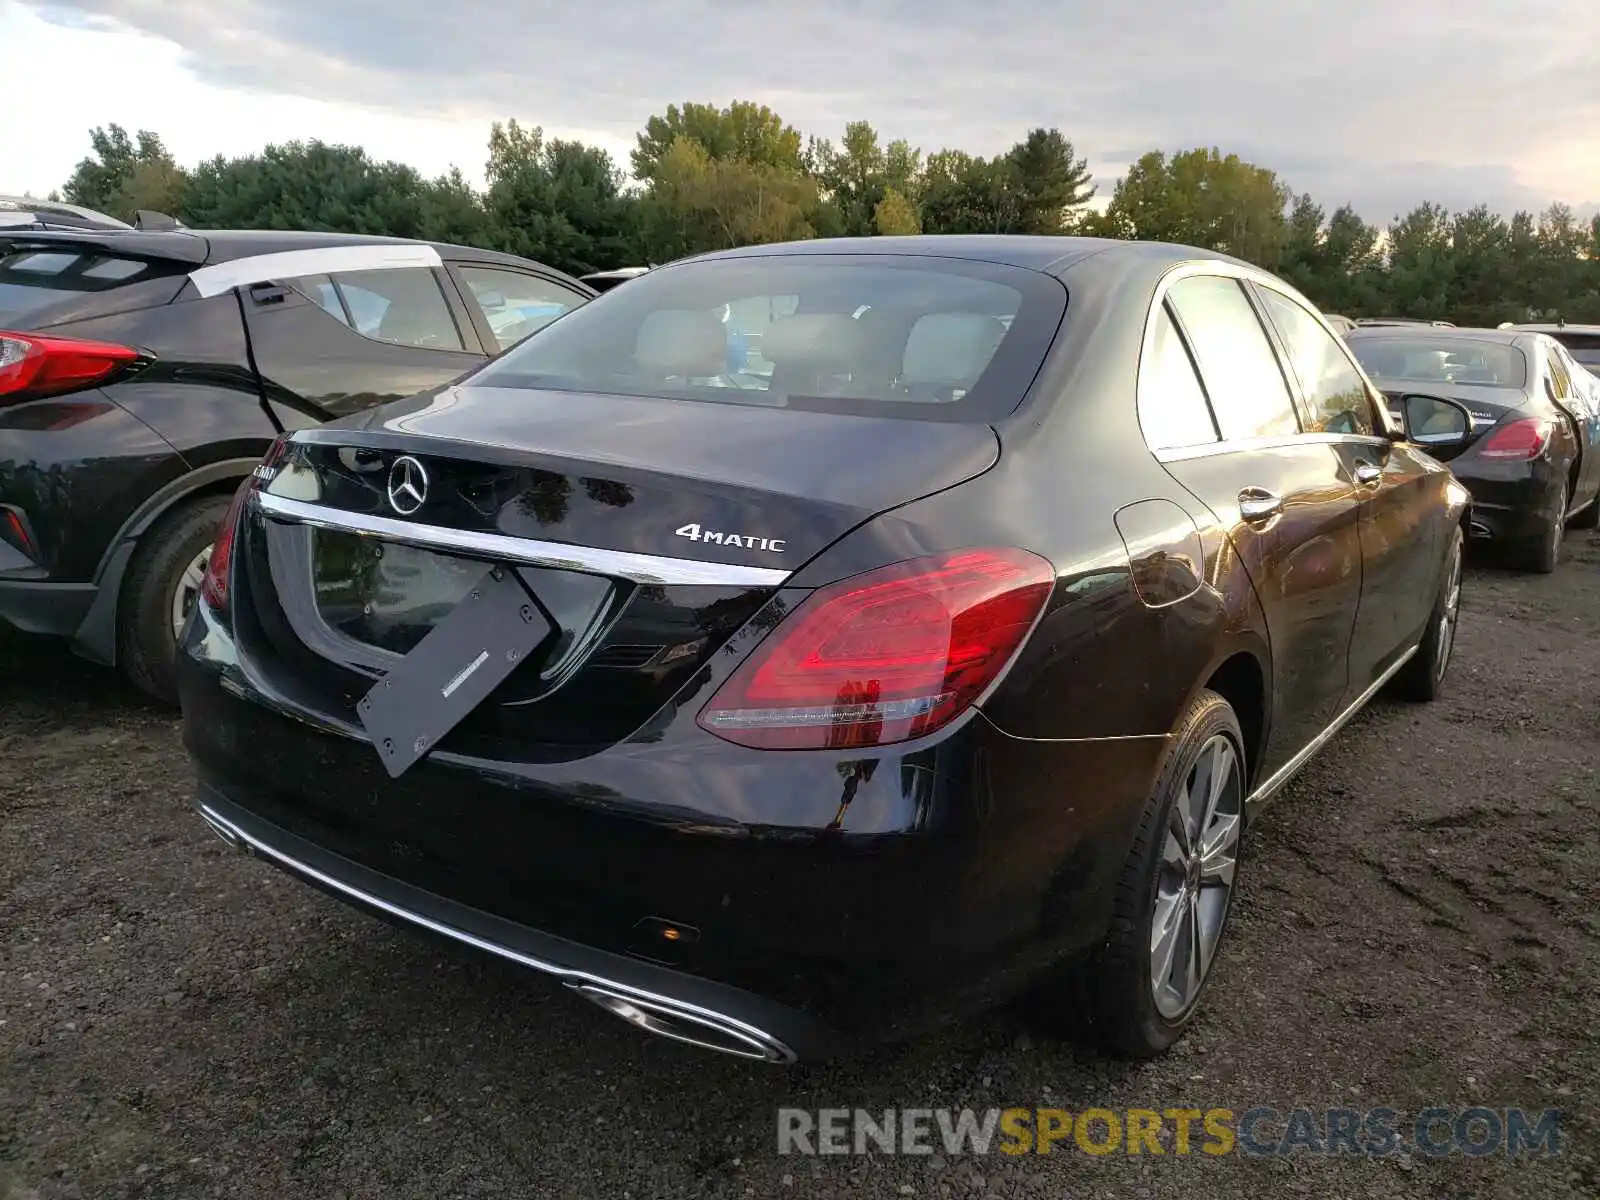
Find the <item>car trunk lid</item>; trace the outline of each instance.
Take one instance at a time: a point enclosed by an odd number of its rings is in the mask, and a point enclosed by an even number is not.
[[[262,660],[298,705],[347,722],[361,697],[455,609],[492,568],[515,572],[551,631],[448,737],[463,752],[553,760],[590,754],[638,732],[807,558],[877,513],[972,478],[997,461],[999,440],[989,425],[897,420],[603,395],[455,387],[300,435],[262,494],[241,546],[250,613],[239,635],[272,643]]]

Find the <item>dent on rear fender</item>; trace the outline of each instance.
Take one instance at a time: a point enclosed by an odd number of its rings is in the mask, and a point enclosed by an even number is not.
[[[1199,529],[1190,515],[1175,503],[1161,499],[1150,499],[1124,506],[1113,517],[1127,555],[1132,583],[1141,602],[1152,609],[1186,600],[1200,589],[1204,575],[1204,554]]]

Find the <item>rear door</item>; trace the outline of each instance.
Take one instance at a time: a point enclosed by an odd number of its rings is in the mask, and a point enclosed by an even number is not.
[[[448,383],[479,365],[485,357],[479,335],[465,313],[452,307],[439,268],[408,266],[304,275],[249,285],[241,289],[253,354],[268,401],[290,429],[341,416]]]
[[[1192,354],[1214,415],[1218,437],[1202,439],[1203,427],[1186,428],[1184,444],[1153,445],[1170,472],[1218,516],[1253,583],[1267,620],[1273,658],[1272,736],[1263,769],[1269,774],[1317,735],[1337,714],[1347,693],[1349,645],[1362,590],[1357,497],[1338,446],[1323,436],[1304,436],[1287,381],[1271,342],[1239,278],[1191,273],[1173,283],[1157,316],[1158,353],[1171,356],[1170,379],[1185,376],[1179,355]]]
[[[501,352],[565,313],[587,302],[590,296],[574,287],[543,274],[506,267],[467,263],[450,263],[447,268],[458,285],[481,341],[491,355]]]
[[[1262,283],[1253,286],[1278,337],[1300,392],[1302,424],[1307,434],[1326,437],[1340,457],[1342,468],[1357,487],[1362,568],[1361,600],[1350,647],[1350,680],[1352,692],[1364,691],[1416,638],[1432,610],[1436,561],[1437,478],[1414,453],[1382,436],[1376,409],[1379,402],[1342,344],[1297,300]]]
[[[1564,347],[1553,339],[1541,339],[1547,366],[1547,376],[1553,401],[1571,419],[1580,451],[1579,477],[1575,491],[1569,502],[1574,504],[1585,502],[1600,489],[1600,403],[1579,366],[1571,360]]]

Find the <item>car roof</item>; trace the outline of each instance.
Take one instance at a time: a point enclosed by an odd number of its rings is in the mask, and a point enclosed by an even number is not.
[[[1544,333],[1553,336],[1557,336],[1562,333],[1568,333],[1590,335],[1600,335],[1600,324],[1544,323],[1515,324],[1509,328],[1519,331]]]
[[[114,229],[48,230],[18,229],[14,235],[31,240],[73,243],[112,252],[120,250],[143,257],[162,258],[198,265],[212,265],[244,258],[287,251],[363,245],[428,245],[450,260],[507,265],[525,265],[531,261],[500,252],[455,244],[394,237],[314,231],[179,229],[147,232],[124,227]],[[0,227],[0,236],[9,232]]]
[[[681,262],[760,257],[821,254],[870,256],[881,255],[955,259],[1021,267],[1056,275],[1086,258],[1105,254],[1157,263],[1209,260],[1247,266],[1242,260],[1216,251],[1171,243],[1072,236],[981,234],[977,235],[930,235],[829,238],[766,244],[713,252]]]
[[[1374,341],[1379,340],[1423,340],[1443,342],[1487,342],[1508,345],[1519,345],[1528,341],[1531,331],[1514,329],[1505,330],[1469,327],[1418,325],[1360,325],[1345,334],[1346,340]]]
[[[25,229],[34,226],[60,229],[131,230],[133,226],[101,212],[80,206],[23,196],[0,195],[0,229]]]

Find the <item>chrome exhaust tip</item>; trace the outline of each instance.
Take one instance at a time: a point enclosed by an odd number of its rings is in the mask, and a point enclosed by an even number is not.
[[[573,990],[612,1014],[649,1033],[705,1049],[753,1060],[784,1064],[794,1063],[797,1057],[791,1049],[770,1035],[745,1023],[708,1010],[680,1008],[655,1000],[586,983],[568,983]]]
[[[230,825],[222,821],[206,809],[202,808],[198,812],[211,830],[227,845],[236,852],[242,854],[249,854],[250,850],[247,844]]]

